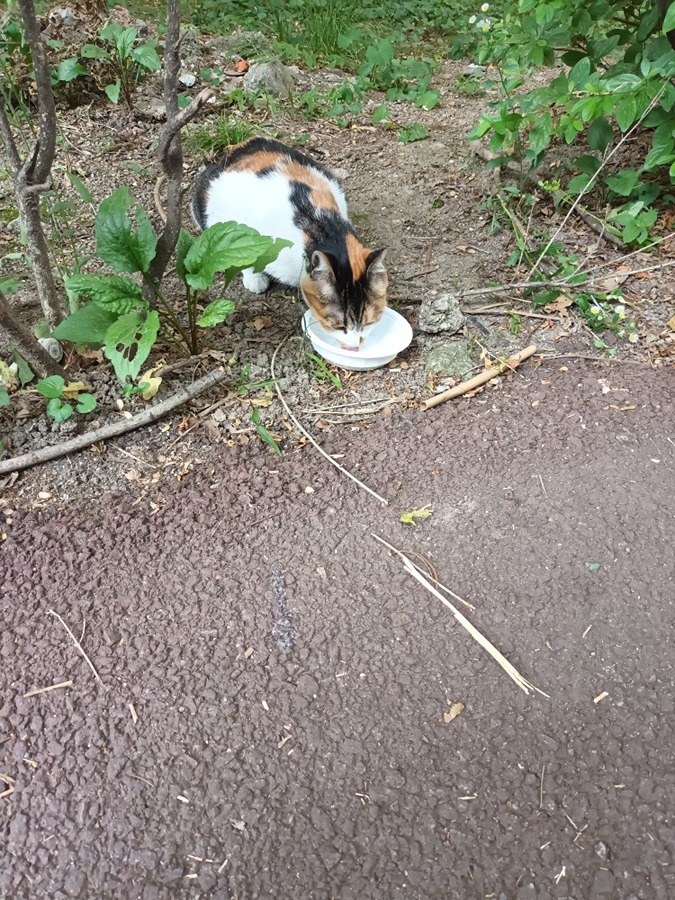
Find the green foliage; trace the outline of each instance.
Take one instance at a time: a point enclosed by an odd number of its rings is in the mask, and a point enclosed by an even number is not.
[[[191,129],[186,136],[185,141],[186,145],[194,151],[211,156],[219,156],[230,146],[240,143],[252,136],[257,131],[254,127],[244,120],[221,114],[210,123]]]
[[[180,233],[176,250],[176,273],[185,286],[186,328],[149,273],[158,238],[143,208],[137,208],[132,216],[133,199],[127,188],[121,188],[100,204],[95,223],[97,253],[113,270],[129,274],[77,274],[66,278],[65,285],[69,295],[76,299],[86,297],[89,301],[58,325],[54,333],[57,338],[102,347],[122,383],[136,379],[158,336],[162,318],[175,339],[181,341],[188,352],[199,351],[199,329],[212,327],[224,321],[234,308],[233,302],[225,299],[211,301],[199,315],[200,295],[212,286],[216,274],[223,273],[226,285],[246,268],[262,271],[290,242],[262,236],[253,229],[231,222],[215,224],[194,238],[184,228]],[[157,300],[158,309],[151,308],[148,296]],[[140,282],[129,276],[141,275]]]
[[[312,352],[306,351],[306,355],[312,364],[312,373],[318,380],[332,383],[338,390],[342,390],[343,384],[338,375],[329,369],[327,363],[323,358]]]
[[[255,408],[252,411],[252,421],[256,427],[255,428],[256,433],[271,449],[275,455],[279,456],[283,455],[278,443],[261,421],[259,409]]]
[[[39,380],[36,385],[36,391],[49,401],[46,408],[46,414],[56,422],[64,422],[72,416],[74,411],[71,403],[64,402],[63,398],[68,389],[62,376],[54,375]],[[96,408],[97,402],[94,396],[86,392],[72,391],[69,393],[76,393],[77,404],[76,409],[79,413],[84,414],[91,412]]]
[[[675,183],[675,50],[666,36],[668,17],[674,8],[671,3],[665,21],[660,21],[658,5],[649,0],[592,0],[590,7],[585,0],[551,0],[543,4],[532,0],[513,0],[505,4],[503,17],[487,19],[487,35],[479,42],[478,61],[495,67],[504,99],[491,104],[493,110],[483,115],[469,136],[473,139],[488,136],[498,164],[516,157],[532,168],[539,165],[552,143],[577,144],[584,140],[594,163],[573,174],[566,189],[572,194],[591,191],[601,202],[621,197],[631,201],[615,208],[608,218],[608,224],[618,226],[626,243],[646,244],[658,218],[659,203],[673,202],[667,183]],[[614,155],[623,135],[638,126],[651,137],[651,145],[638,168],[609,170],[600,164]],[[544,87],[519,93],[527,68],[553,64],[558,53],[566,67]]]
[[[0,386],[0,407],[8,406],[10,402],[9,394],[4,388]]]
[[[418,123],[413,123],[412,125],[400,129],[398,136],[399,141],[404,142],[414,142],[425,139],[428,135],[427,129],[422,125]]]

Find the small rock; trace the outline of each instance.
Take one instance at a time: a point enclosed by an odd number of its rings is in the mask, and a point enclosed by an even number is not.
[[[178,78],[179,83],[186,88],[190,88],[194,86],[196,82],[196,76],[192,73],[187,71],[180,74]]]
[[[244,77],[243,82],[244,90],[252,93],[263,92],[285,99],[289,97],[293,86],[292,76],[287,67],[277,61],[254,63]]]
[[[607,846],[604,842],[600,841],[595,844],[594,849],[596,855],[602,860],[607,860],[609,857],[609,851]]]
[[[432,372],[440,372],[455,376],[462,377],[471,371],[474,366],[469,350],[468,344],[462,341],[458,341],[444,344],[431,351],[427,360],[427,371]]]
[[[443,293],[436,295],[428,295],[421,304],[419,316],[419,327],[423,332],[436,333],[446,332],[450,334],[456,333],[465,324],[465,318],[460,309],[458,300],[452,294]]]
[[[461,75],[465,77],[474,77],[482,75],[485,71],[485,67],[477,64],[472,63],[465,66],[462,70]]]
[[[73,28],[77,26],[79,21],[73,9],[69,7],[56,7],[49,11],[49,19],[53,22],[61,24],[67,27]]]
[[[166,118],[166,107],[163,101],[158,98],[151,98],[147,100],[141,100],[136,103],[136,112],[142,117],[150,118],[154,120],[161,121]]]

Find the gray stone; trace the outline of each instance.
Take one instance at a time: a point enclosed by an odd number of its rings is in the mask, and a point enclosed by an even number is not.
[[[253,63],[243,79],[243,89],[252,93],[262,92],[285,99],[289,97],[293,87],[293,78],[288,68],[278,61]]]
[[[225,59],[233,55],[240,55],[245,58],[258,57],[263,53],[267,53],[272,49],[273,43],[269,36],[257,31],[235,30],[232,34],[213,37],[206,42],[205,46],[207,50]]]
[[[454,295],[447,293],[427,295],[421,304],[419,316],[419,326],[420,330],[431,333],[437,333],[446,332],[450,334],[456,333],[465,324],[465,318],[459,306],[459,302]]]
[[[163,121],[166,117],[166,107],[163,101],[158,98],[151,98],[146,100],[142,99],[136,103],[136,112],[141,116],[158,121]]]
[[[194,86],[196,82],[196,76],[191,72],[187,71],[181,73],[178,78],[179,83],[186,88],[190,88]]]
[[[444,344],[432,350],[427,359],[427,371],[432,372],[440,372],[455,376],[462,377],[470,372],[474,366],[467,342],[456,341],[451,343]]]

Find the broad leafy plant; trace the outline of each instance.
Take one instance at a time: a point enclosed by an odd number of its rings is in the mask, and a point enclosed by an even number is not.
[[[675,166],[675,53],[671,41],[675,27],[675,2],[664,13],[650,0],[559,0],[539,3],[534,0],[513,0],[499,19],[489,19],[488,4],[481,6],[485,18],[472,24],[482,36],[478,52],[478,62],[494,65],[504,99],[492,104],[492,111],[482,115],[470,138],[490,137],[490,148],[499,155],[494,165],[519,158],[527,167],[538,167],[552,142],[583,143],[581,155],[572,162],[574,173],[566,187],[567,194],[578,194],[592,187],[613,207],[606,224],[625,241],[645,244],[658,216],[657,202],[669,203],[674,200]],[[639,126],[648,133],[651,141],[639,165],[611,170],[605,165],[608,155],[626,133]],[[528,67],[553,64],[559,58],[566,66],[544,87],[519,93]]]
[[[116,274],[75,274],[65,280],[66,289],[73,300],[89,299],[54,330],[54,337],[80,344],[101,346],[122,383],[136,379],[157,338],[162,322],[167,326],[169,338],[179,342],[187,353],[199,352],[201,330],[222,323],[234,309],[234,303],[227,299],[216,299],[203,307],[202,298],[212,285],[216,274],[223,273],[226,287],[234,277],[250,266],[258,272],[275,259],[288,242],[263,236],[251,228],[231,222],[214,224],[195,238],[182,229],[176,251],[176,271],[185,287],[184,312],[179,314],[171,305],[149,273],[156,251],[158,237],[144,210],[138,207],[131,216],[133,201],[128,188],[120,188],[102,203],[96,216],[95,231],[97,254]]]

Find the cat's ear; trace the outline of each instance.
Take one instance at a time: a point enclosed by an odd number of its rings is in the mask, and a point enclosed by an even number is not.
[[[366,268],[369,276],[381,275],[386,273],[385,259],[386,253],[386,249],[380,249],[369,252],[366,263]]]
[[[310,277],[314,280],[319,281],[334,280],[334,272],[330,261],[327,255],[318,251],[312,253],[310,264]]]

